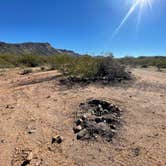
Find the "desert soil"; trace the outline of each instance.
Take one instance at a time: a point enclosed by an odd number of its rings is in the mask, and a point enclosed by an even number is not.
[[[75,87],[71,89],[67,89],[63,86],[59,84],[58,79],[59,73],[56,71],[38,72],[27,75],[19,75],[20,69],[12,69],[14,70],[1,71],[0,76],[0,166],[21,166],[29,153],[33,154],[30,166],[66,166],[70,165],[83,166],[134,166],[162,166],[166,165],[166,73],[152,70],[134,69],[133,72],[137,80],[128,86],[113,86],[91,85],[83,87]],[[110,143],[103,140],[93,141],[77,141],[72,130],[75,112],[79,110],[79,104],[90,98],[96,98],[106,100],[118,105],[122,109],[121,126],[116,135]],[[52,136],[61,135],[64,139],[62,143],[53,145],[51,144]]]

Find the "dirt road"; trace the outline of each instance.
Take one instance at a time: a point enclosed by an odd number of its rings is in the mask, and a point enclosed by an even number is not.
[[[21,166],[30,152],[34,154],[29,165],[34,166],[63,166],[67,165],[88,166],[134,166],[132,165],[140,166],[144,165],[149,166],[162,166],[166,165],[166,80],[166,73],[158,72],[150,70],[135,69],[133,72],[137,79],[133,84],[127,87],[121,87],[119,86],[113,87],[94,85],[89,85],[85,87],[79,87],[71,89],[65,89],[60,86],[57,80],[58,75],[57,71],[41,72],[35,73],[28,75],[20,75],[18,70],[11,70],[0,73],[0,166]],[[107,100],[118,105],[123,110],[122,119],[122,126],[111,143],[103,141],[94,142],[80,141],[76,140],[72,130],[73,124],[73,116],[75,112],[79,110],[79,104],[87,99],[92,97]],[[64,139],[60,145],[51,146],[51,140],[53,135],[61,135]]]

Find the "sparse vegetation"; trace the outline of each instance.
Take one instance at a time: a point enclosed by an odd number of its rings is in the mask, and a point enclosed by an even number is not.
[[[101,80],[106,81],[108,82],[117,80],[120,81],[124,79],[129,79],[130,77],[130,75],[126,71],[124,66],[120,64],[117,60],[111,57],[92,57],[87,55],[78,57],[67,56],[65,55],[63,56],[57,56],[53,57],[54,59],[55,60],[52,59],[51,61],[56,68],[61,71],[64,75],[69,77],[70,79],[74,80],[76,79],[77,81],[82,80],[94,81]]]
[[[159,68],[166,68],[166,57],[162,56],[155,56],[153,57],[140,57],[136,58],[132,57],[125,57],[118,60],[123,64],[128,65],[129,65],[134,67],[139,66],[143,68],[147,68],[149,66],[153,66]]]
[[[33,70],[31,69],[25,69],[19,74],[24,75],[29,74],[33,72]]]
[[[40,58],[40,56],[30,55],[21,56],[11,55],[0,55],[0,68],[4,68],[19,67],[32,67],[41,66],[44,62],[44,60],[45,58],[41,56]]]
[[[5,68],[6,67],[36,67],[40,66],[42,70],[44,65],[49,66],[50,66],[50,69],[57,69],[63,73],[64,75],[69,77],[76,78],[92,80],[105,80],[109,81],[118,80],[128,79],[129,75],[126,71],[124,65],[122,65],[115,59],[111,56],[107,57],[93,57],[88,55],[80,56],[75,56],[65,55],[59,54],[61,55],[49,56],[38,56],[32,55],[16,56],[6,55],[0,56],[0,65]],[[30,71],[26,71],[24,73],[26,74]]]

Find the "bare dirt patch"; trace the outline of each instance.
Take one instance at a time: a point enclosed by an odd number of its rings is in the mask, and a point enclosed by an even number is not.
[[[27,75],[20,75],[20,69],[16,70],[9,70],[0,75],[0,161],[0,165],[5,166],[19,166],[28,160],[28,156],[32,152],[31,160],[29,165],[34,166],[38,165],[42,166],[73,165],[93,166],[97,164],[98,166],[109,165],[113,165],[117,166],[122,165],[134,165],[138,166],[147,165],[157,165],[166,166],[166,161],[165,157],[166,151],[166,144],[165,140],[166,136],[166,88],[165,90],[166,77],[165,73],[158,72],[151,70],[145,70],[137,69],[132,71],[137,80],[131,86],[125,87],[117,87],[94,85],[91,84],[84,87],[80,87],[68,89],[62,89],[57,78],[59,74],[57,71],[53,71],[34,73]],[[95,141],[78,141],[73,131],[73,115],[80,110],[79,104],[85,102],[89,98],[95,98],[101,100],[107,101],[112,104],[117,105],[122,109],[123,114],[121,114],[122,124],[115,137],[113,137],[111,142],[108,142],[103,139],[98,139]],[[52,138],[58,135],[64,138],[61,144],[56,143],[52,144]]]

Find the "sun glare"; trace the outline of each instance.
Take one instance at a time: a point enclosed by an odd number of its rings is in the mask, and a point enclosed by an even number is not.
[[[123,19],[120,24],[116,29],[113,34],[113,37],[117,34],[124,24],[135,10],[138,6],[139,9],[138,18],[137,24],[138,26],[141,20],[142,12],[142,11],[144,7],[148,6],[148,8],[152,9],[152,0],[133,0],[133,3],[131,7]]]

